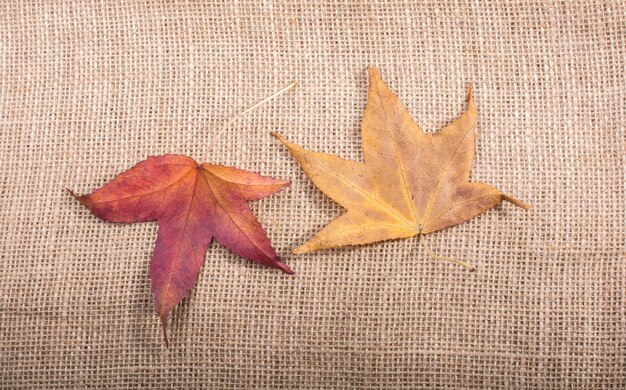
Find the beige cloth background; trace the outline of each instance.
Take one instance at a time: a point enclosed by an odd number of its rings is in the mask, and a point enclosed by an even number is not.
[[[623,389],[626,385],[626,300],[624,156],[626,6],[620,1],[571,2],[541,1],[422,3],[397,0],[302,3],[246,0],[227,5],[220,1],[79,2],[69,1],[5,2],[0,7],[0,386],[4,388],[188,388],[432,388]],[[429,237],[432,250],[476,262],[477,272],[429,259],[412,239],[296,257],[289,251],[343,211],[313,187],[283,146],[268,135],[272,129],[307,147],[354,159],[361,158],[359,125],[366,97],[366,66],[377,66],[425,130],[436,131],[465,109],[466,82],[473,82],[479,112],[477,156],[472,176],[534,205],[529,213],[505,203],[476,219]],[[225,163],[294,181],[291,188],[252,206],[284,260],[298,273],[293,277],[245,262],[213,243],[194,292],[173,314],[170,324],[172,348],[165,350],[151,300],[148,269],[156,232],[156,224],[115,225],[99,221],[62,191],[66,186],[82,193],[90,192],[148,155],[183,153],[200,160]],[[209,154],[204,151],[210,141],[232,116],[295,79],[299,88],[238,121]]]

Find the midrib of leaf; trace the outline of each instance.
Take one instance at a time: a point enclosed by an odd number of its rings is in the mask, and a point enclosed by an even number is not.
[[[185,236],[189,220],[189,216],[192,214],[191,212],[196,195],[197,190],[198,174],[196,175],[193,186],[193,190],[185,218],[185,223],[180,236]],[[181,238],[176,249],[173,264],[173,269],[180,272],[180,267],[181,259],[179,255],[181,246],[182,246],[183,239]],[[169,280],[166,285],[167,285],[165,295],[168,296],[170,292],[174,274],[172,271],[170,274]],[[183,178],[176,182],[179,183]],[[194,170],[198,170],[195,167]],[[189,175],[187,174],[185,177]]]
[[[270,253],[268,254],[264,249],[259,247],[247,234],[245,230],[241,228],[233,218],[231,214],[227,208],[222,205],[222,203],[211,185],[210,180],[205,176],[210,175],[215,176],[218,180],[225,181],[222,180],[211,172],[203,168],[201,172],[209,190],[212,193],[217,205],[222,208],[234,225],[242,234],[247,240],[263,253],[270,259],[275,259],[276,254]],[[242,202],[247,202],[243,199],[241,199]]]
[[[463,205],[486,197],[495,196],[495,194],[485,194],[487,195],[482,195],[478,197],[474,198],[458,203],[455,204],[446,209],[435,218],[431,220],[423,227],[425,231],[426,227],[431,225],[445,214],[451,210],[455,208]]]
[[[397,162],[401,169],[400,174],[402,181],[402,187],[404,194],[405,203],[408,203],[413,213],[414,221],[414,228],[419,228],[415,225],[419,222],[418,213],[415,205],[411,198],[411,196],[409,192],[408,185],[406,178],[406,171],[404,166],[400,158],[395,138],[392,133],[389,127],[389,120],[382,97],[380,90],[379,80],[378,77],[375,79],[376,83],[376,92],[380,101],[381,106],[385,119],[386,124],[385,129],[391,139],[394,150],[394,156]]]
[[[330,168],[322,164],[317,162],[317,160],[312,160],[329,173],[334,176],[350,185],[368,198],[374,201],[390,212],[392,214],[396,216],[399,221],[403,222],[412,229],[415,230],[415,226],[408,221],[401,215],[393,209],[391,205],[388,205],[377,198],[370,192],[358,186],[351,181],[344,177],[336,173]],[[365,164],[359,164],[363,166]]]
[[[161,188],[151,191],[134,195],[124,197],[113,200],[108,200],[97,202],[92,203],[96,205],[100,204],[120,201],[135,198],[149,195],[153,195],[166,190],[181,182],[184,179],[191,173],[192,173],[195,168],[196,167],[190,166],[188,167],[190,168],[189,172],[186,172],[169,184]],[[137,177],[144,177],[148,175],[134,175],[124,179],[128,180]],[[170,165],[183,165],[181,164],[167,164]]]
[[[448,167],[454,158],[457,154],[458,149],[473,127],[471,127],[464,135],[456,146],[454,151],[452,155],[445,165],[441,170],[441,172],[436,182],[426,207],[420,232],[429,224],[433,221],[429,221],[430,214],[432,211],[432,207],[440,191],[439,184]]]
[[[403,230],[409,232],[410,232],[414,235],[418,234],[417,233],[413,228],[409,229],[407,229],[401,228],[395,225],[390,225],[382,223],[370,222],[372,223],[367,223],[363,225],[369,227],[386,227],[392,229]],[[363,226],[356,226],[358,227],[349,228],[341,230],[336,234],[340,234],[356,230],[362,230]],[[382,238],[381,241],[389,239],[387,238]]]
[[[276,183],[262,184],[264,183],[258,184],[253,184],[247,183],[228,180],[223,177],[226,175],[221,175],[221,176],[205,168],[204,167],[205,164],[201,164],[203,165],[203,167],[206,171],[211,173],[211,175],[222,181],[226,183],[243,186],[252,187],[275,187],[284,185],[284,183]]]

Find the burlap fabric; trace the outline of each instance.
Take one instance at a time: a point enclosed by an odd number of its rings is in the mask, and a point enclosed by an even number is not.
[[[568,2],[542,1],[419,3],[390,0],[307,4],[269,1],[207,2],[81,2],[69,1],[5,2],[0,7],[0,386],[4,388],[348,388],[355,389],[434,388],[623,389],[626,385],[624,131],[626,112],[626,7],[622,1]],[[506,203],[471,221],[430,236],[431,249],[477,263],[477,273],[428,258],[412,239],[297,256],[289,251],[343,211],[312,185],[283,146],[268,135],[273,129],[310,148],[354,159],[361,159],[360,122],[366,97],[366,66],[380,66],[383,76],[427,131],[436,131],[465,109],[466,83],[473,82],[479,112],[477,156],[472,176],[535,206],[527,213]],[[283,259],[298,273],[293,277],[245,262],[213,242],[194,292],[172,315],[170,350],[164,348],[159,321],[150,301],[149,263],[157,230],[154,223],[122,225],[101,222],[68,196],[64,187],[88,193],[147,156],[167,153],[187,154],[199,160],[229,164],[294,181],[286,191],[252,205]],[[236,122],[209,153],[204,152],[212,137],[237,113],[293,80],[300,82],[297,89]]]

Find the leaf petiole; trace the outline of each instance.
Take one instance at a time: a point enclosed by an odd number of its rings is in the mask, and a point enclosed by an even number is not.
[[[451,262],[462,266],[466,268],[471,272],[475,272],[476,268],[473,264],[454,258],[450,257],[442,256],[435,254],[431,251],[427,244],[424,234],[419,234],[420,241],[428,255],[435,259]]]
[[[258,107],[274,99],[293,88],[297,85],[297,81],[292,81],[292,83],[268,97],[258,102],[237,115],[233,117],[228,121],[226,125],[217,135],[213,137],[204,155],[207,156],[216,142],[223,134],[227,130],[232,126],[235,121],[248,113]]]

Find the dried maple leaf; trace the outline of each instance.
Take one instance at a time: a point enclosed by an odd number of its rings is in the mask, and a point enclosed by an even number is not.
[[[368,100],[361,127],[362,132],[364,163],[359,163],[328,154],[308,151],[275,133],[271,133],[284,143],[316,186],[327,195],[346,209],[346,213],[331,222],[303,245],[295,249],[293,253],[304,253],[347,245],[356,245],[428,234],[466,221],[505,200],[524,208],[530,207],[486,184],[469,181],[471,165],[475,154],[475,127],[477,115],[470,88],[468,94],[468,110],[437,134],[427,134],[415,123],[397,97],[382,80],[378,70],[370,68]],[[471,268],[467,263],[456,261]]]
[[[206,250],[213,237],[232,252],[249,260],[279,269],[288,274],[293,274],[292,270],[278,257],[261,226],[252,213],[247,202],[268,196],[283,189],[290,183],[232,167],[208,164],[199,164],[189,157],[178,155],[166,155],[158,157],[149,157],[91,194],[83,196],[74,196],[96,216],[110,222],[132,223],[157,220],[159,227],[150,271],[155,307],[161,318],[165,340],[167,345],[166,325],[169,313],[189,292],[193,286],[204,262]]]

